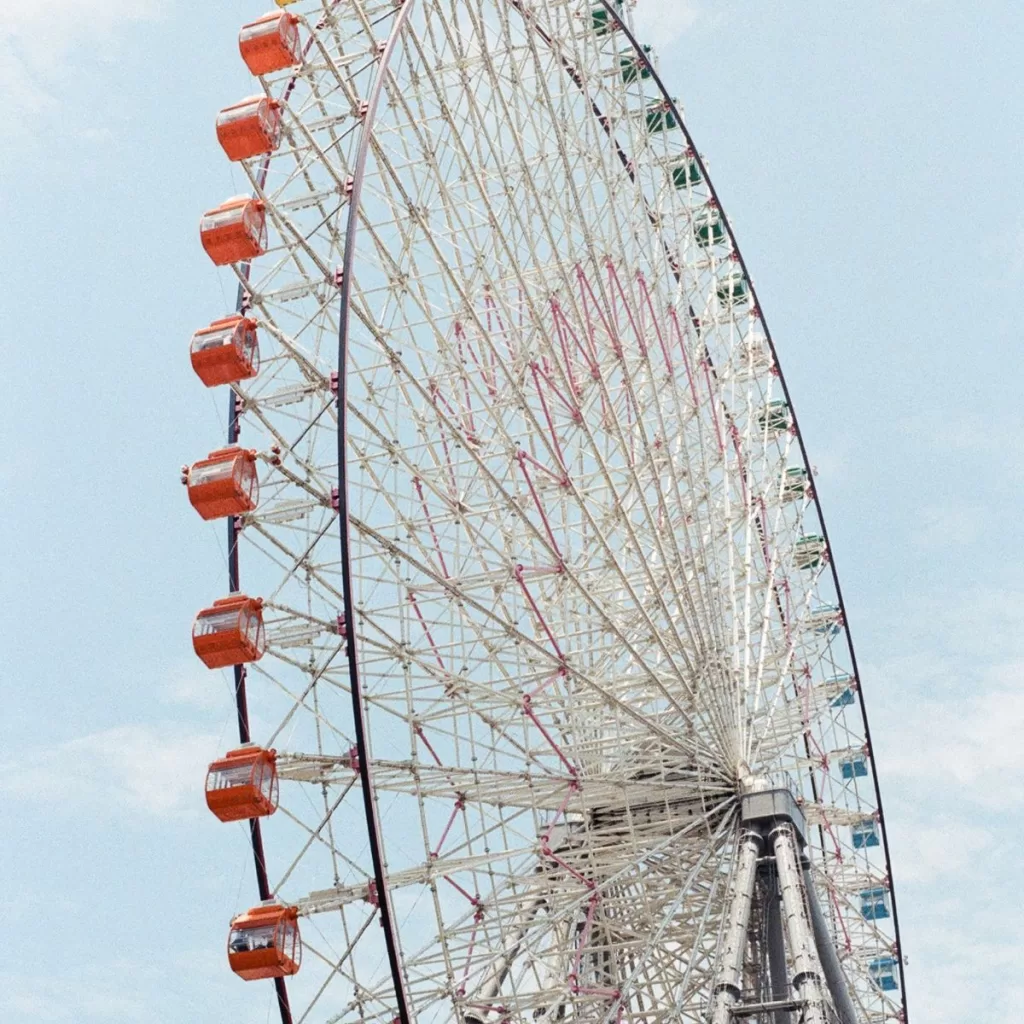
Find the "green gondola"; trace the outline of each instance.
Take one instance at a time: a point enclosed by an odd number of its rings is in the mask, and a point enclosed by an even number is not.
[[[820,535],[804,535],[798,539],[794,547],[793,561],[795,566],[800,570],[818,569],[823,563],[826,550],[826,544],[824,538]]]
[[[618,27],[616,22],[607,8],[602,4],[591,7],[591,24],[595,35],[604,36]],[[622,14],[622,0],[616,0],[614,5],[617,13]]]
[[[714,207],[696,215],[693,222],[696,241],[701,247],[706,248],[723,241],[725,237],[725,226],[719,211]]]
[[[767,432],[769,436],[774,436],[790,428],[792,420],[788,405],[785,400],[773,400],[762,409],[758,417],[758,424],[761,430]]]
[[[782,485],[782,497],[784,501],[798,500],[808,495],[809,475],[805,467],[793,467],[786,470],[783,476]]]
[[[674,188],[681,189],[700,184],[703,179],[700,166],[697,160],[692,157],[688,157],[670,167]]]
[[[646,108],[645,115],[646,124],[649,133],[654,134],[678,128],[679,124],[674,112],[662,101],[657,101]]]
[[[749,297],[749,285],[742,271],[738,270],[733,270],[725,277],[718,281],[716,291],[719,301],[725,305],[730,306],[740,303]]]
[[[651,49],[650,45],[643,45],[641,54],[620,57],[620,72],[624,83],[631,84],[640,80],[646,80],[652,78],[653,72],[650,61]]]

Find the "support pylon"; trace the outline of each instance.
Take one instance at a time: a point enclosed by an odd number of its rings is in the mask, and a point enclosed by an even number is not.
[[[741,800],[741,818],[735,871],[732,878],[716,978],[707,1017],[708,1024],[731,1024],[736,1020],[756,1018],[776,1024],[859,1024],[842,969],[817,901],[802,852],[806,825],[799,806],[790,791],[767,788],[762,780],[747,780]],[[759,933],[756,957],[751,948],[751,921],[755,907]]]

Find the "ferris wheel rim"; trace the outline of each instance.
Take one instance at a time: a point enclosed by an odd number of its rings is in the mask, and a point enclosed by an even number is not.
[[[376,113],[376,102],[383,88],[388,65],[403,24],[408,18],[414,5],[414,0],[407,0],[389,36],[388,44],[390,48],[382,58],[373,86],[373,100],[361,129],[360,150],[362,155],[356,177],[358,181],[356,188],[361,189],[366,157],[373,132]],[[346,253],[342,275],[342,313],[339,328],[339,386],[343,386],[346,374],[345,346],[350,313],[349,298],[353,274],[356,232],[358,222],[359,202],[353,202],[348,212],[349,222],[345,245]],[[345,604],[346,621],[351,624],[349,643],[351,664],[355,664],[355,610],[351,597],[351,563],[346,571],[349,577],[349,592]],[[692,140],[674,102],[668,94],[656,70],[650,65],[656,85],[675,114],[680,125],[692,149]],[[338,433],[339,465],[339,474],[343,473],[346,461],[345,430],[340,421],[347,411],[343,393],[341,397],[341,414]],[[606,0],[600,1],[625,34],[635,52],[640,53],[639,45],[613,5]],[[350,556],[347,530],[349,525],[348,504],[346,500],[346,513],[342,521],[345,532],[342,541],[343,560],[348,561]],[[730,224],[726,219],[725,226],[744,274],[746,270]],[[717,196],[698,153],[694,150],[695,157],[704,172],[708,187],[717,202]],[[364,775],[364,796],[370,808],[372,800],[372,787]],[[762,314],[759,309],[759,315],[769,345],[774,358],[775,349]],[[805,467],[810,469],[802,436],[797,433],[798,440]],[[814,500],[823,534],[826,528],[821,513],[820,502],[815,492]],[[833,579],[840,602],[842,602],[841,591],[833,562],[832,571]],[[369,769],[369,757],[362,756],[360,760],[360,774]],[[506,0],[509,6],[523,13],[518,0]],[[780,369],[779,376],[787,402],[789,395]],[[856,672],[855,656],[848,633],[851,661]],[[861,709],[865,730],[867,731],[866,710],[861,699]],[[881,801],[876,773],[875,778],[876,797],[880,809]],[[353,688],[353,702],[358,700],[357,683]],[[888,866],[888,846],[886,837],[886,862]],[[366,709],[359,703],[360,715]],[[386,895],[387,886],[380,886]],[[902,963],[899,971],[902,979]],[[379,874],[378,883],[384,875]],[[378,841],[383,842],[378,832]],[[792,414],[795,423],[795,410]],[[751,292],[754,285],[750,282]],[[394,980],[394,964],[392,966]],[[339,485],[342,479],[339,475]]]
[[[273,895],[270,885],[260,819],[254,818],[249,820],[249,843],[253,858],[258,890],[261,901],[268,901]],[[245,744],[251,743],[251,730],[248,706],[247,673],[244,665],[235,665],[232,672],[236,719],[240,743]],[[229,517],[227,524],[227,552],[229,592],[240,592],[240,559],[239,546],[240,532],[234,517]],[[235,306],[236,312],[244,315],[247,310],[248,298],[247,288],[253,263],[247,260],[234,270],[238,281]],[[227,441],[230,446],[238,441],[240,412],[234,388],[228,388],[228,400]],[[276,977],[274,983],[279,1012],[282,1024],[292,1024],[293,1020],[287,984],[285,977]],[[268,153],[261,161],[254,187],[254,197],[261,193],[274,153]],[[286,102],[297,80],[293,75],[283,89],[282,100]],[[304,61],[315,41],[315,29],[303,48],[302,57]],[[341,1],[332,0],[331,9]],[[401,1024],[410,1024],[406,1018]]]
[[[366,108],[356,155],[346,232],[340,285],[337,371],[338,375],[338,424],[337,431],[340,562],[346,634],[345,654],[347,662],[364,810],[380,912],[400,1024],[413,1024],[402,963],[402,950],[383,862],[383,842],[373,783],[371,759],[367,742],[367,710],[364,703],[358,656],[355,603],[353,596],[350,536],[348,452],[347,376],[350,305],[361,197],[373,126],[389,65],[403,28],[411,16],[416,0],[405,0],[395,19],[381,53]]]

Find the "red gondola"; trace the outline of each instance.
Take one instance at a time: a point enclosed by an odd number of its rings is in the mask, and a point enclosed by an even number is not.
[[[228,956],[231,969],[245,980],[257,980],[292,975],[298,972],[301,961],[301,942],[297,921],[297,909],[274,903],[266,903],[238,916],[232,921],[228,942]]]
[[[191,362],[194,370],[207,387],[234,382],[255,377],[259,369],[259,348],[255,321],[236,314],[213,322],[193,335],[190,347]]]
[[[240,196],[226,201],[216,208],[205,213],[200,221],[200,234],[203,247],[215,265],[221,266],[252,259],[266,251],[267,243],[267,233],[265,207],[261,200],[245,196]]]
[[[254,96],[223,109],[217,116],[216,131],[218,140],[230,160],[237,161],[276,150],[280,142],[281,126],[280,105],[277,100],[262,96]]]
[[[258,76],[274,72],[297,64],[301,59],[298,25],[298,17],[280,10],[262,16],[255,21],[244,25],[239,34],[239,47],[241,55],[251,73]]]
[[[267,750],[251,744],[228,752],[223,758],[210,764],[205,785],[206,803],[212,813],[223,823],[271,815],[278,807],[278,783],[276,767],[276,750]]]
[[[265,643],[261,598],[252,599],[240,593],[215,601],[213,606],[199,612],[193,626],[193,644],[195,652],[208,668],[219,668],[257,661],[264,655]]]
[[[186,471],[184,478],[187,485],[189,501],[205,521],[251,511],[257,507],[259,490],[256,468],[256,452],[233,446],[212,452],[208,458],[197,462]]]

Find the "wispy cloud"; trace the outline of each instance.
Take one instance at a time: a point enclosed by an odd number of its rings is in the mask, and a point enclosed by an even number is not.
[[[956,546],[960,547],[972,544],[981,536],[988,513],[983,505],[954,502],[946,504],[926,506],[918,512],[919,524],[913,543],[922,548],[940,549]]]
[[[949,809],[953,800],[969,818],[972,810],[1024,805],[1024,791],[1006,782],[1024,774],[1024,748],[1019,738],[1024,730],[1024,645],[1018,626],[1024,614],[1024,593],[1016,589],[968,587],[918,600],[888,616],[900,625],[896,635],[903,648],[893,659],[868,669],[871,688],[885,695],[888,715],[876,722],[878,736],[886,752],[881,767],[887,780],[893,779],[902,789],[941,801]]]
[[[54,70],[72,50],[96,45],[109,40],[112,33],[126,23],[149,20],[159,13],[163,0],[50,0],[45,4],[19,4],[6,6],[0,24],[0,40],[19,52],[23,60],[39,70]]]
[[[1006,936],[1002,927],[993,933],[990,928],[994,923],[987,914],[974,913],[963,903],[948,901],[935,907],[922,941],[909,967],[911,982],[911,1014],[932,1024],[960,1024],[968,1020],[984,1024],[993,1024],[1015,1018],[1024,1002],[1024,982],[1020,977],[1020,965],[1024,956],[1024,937],[1018,931],[1014,941]],[[992,895],[975,893],[975,899],[986,902]],[[995,906],[1004,907],[1007,897],[1004,893]],[[992,934],[991,942],[978,938]]]
[[[7,1021],[60,1022],[101,1021],[105,1024],[126,1024],[152,1020],[152,1007],[139,998],[124,994],[122,983],[116,980],[104,981],[98,970],[94,975],[80,980],[84,983],[76,987],[54,977],[52,973],[45,976],[28,976],[24,974],[13,974],[5,981],[0,999],[0,1007]],[[109,973],[113,970],[112,965],[104,964],[102,970]]]
[[[31,137],[35,135],[34,127],[59,111],[62,95],[72,88],[83,67],[99,53],[107,52],[124,25],[151,19],[159,14],[163,0],[51,0],[46,4],[30,3],[5,5],[0,22],[0,86],[5,102],[5,131],[9,137]]]
[[[990,856],[997,840],[992,830],[977,822],[970,824],[964,819],[948,817],[938,818],[930,814],[924,815],[908,802],[896,801],[894,807],[890,809],[890,818],[895,813],[900,839],[897,867],[901,886],[946,884],[969,871],[979,858]]]
[[[21,751],[16,759],[0,764],[0,791],[9,799],[29,799],[40,802],[143,811],[158,816],[201,806],[203,779],[212,753],[218,749],[218,736],[191,732],[175,725],[127,726],[106,729],[50,748]]]
[[[973,457],[983,454],[995,453],[1012,461],[1020,462],[1020,446],[1014,443],[1024,425],[1024,416],[1018,410],[1006,411],[998,409],[977,410],[968,409],[940,409],[932,413],[902,417],[895,425],[894,435],[918,450],[926,444],[948,452],[969,454]]]
[[[937,831],[925,825],[915,846],[934,870],[920,872],[918,864],[903,872],[899,888],[904,927],[904,950],[909,953],[908,987],[911,998],[911,1016],[937,1024],[959,1024],[964,1020],[993,1024],[1011,1018],[1024,1002],[1024,985],[1019,966],[1024,960],[1024,928],[1018,915],[1008,911],[1016,902],[1012,886],[1020,868],[1015,830],[1007,823],[1001,840],[995,842],[974,817],[947,813],[947,821]],[[898,866],[912,860],[903,848]],[[940,844],[929,851],[925,847],[933,842]]]
[[[174,996],[175,982],[168,978],[165,966],[142,960],[130,960],[112,955],[110,949],[101,961],[87,964],[60,962],[57,970],[8,969],[0,970],[0,1017],[8,1024],[44,1022],[58,1024],[87,1021],[102,1024],[133,1024],[161,1019],[159,1007],[165,995]]]
[[[1022,1003],[1019,964],[1024,958],[1024,926],[1006,908],[1016,904],[1012,881],[1020,874],[1019,833],[1024,796],[1015,782],[1024,772],[1024,749],[1019,740],[1024,724],[1024,642],[1018,626],[1024,612],[1024,590],[960,583],[940,592],[894,595],[899,604],[877,608],[876,636],[891,651],[888,660],[863,666],[881,777],[905,953],[910,957],[907,976],[911,1019],[927,1019],[933,1024],[956,1024],[968,1018],[979,1024],[996,1024]]]
[[[1019,741],[1024,729],[1024,688],[1017,686],[996,689],[957,701],[943,699],[918,703],[914,725],[916,739],[912,749],[905,748],[889,752],[885,765],[886,775],[918,780],[931,780],[939,770],[949,787],[960,788],[962,797],[976,804],[994,809],[1024,805],[1024,789],[1007,782],[1024,776],[1024,745]],[[1015,667],[1018,678],[1024,677],[1024,663]]]

